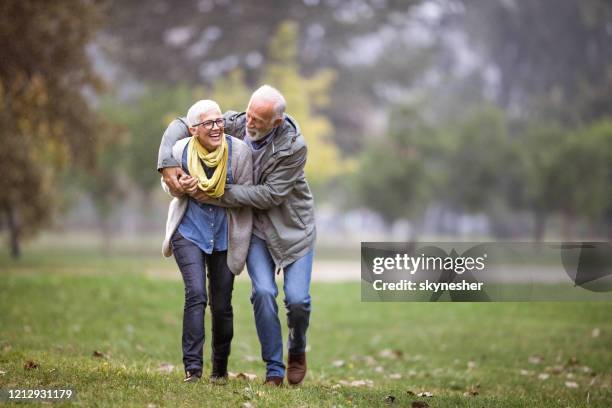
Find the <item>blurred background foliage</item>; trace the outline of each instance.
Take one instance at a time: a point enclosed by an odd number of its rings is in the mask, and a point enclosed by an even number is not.
[[[352,241],[394,236],[409,238],[446,236],[513,239],[610,238],[612,227],[612,4],[604,0],[545,0],[534,2],[511,0],[309,0],[284,2],[235,0],[115,1],[58,0],[51,2],[7,0],[0,4],[0,167],[0,226],[11,254],[18,256],[21,242],[42,229],[97,231],[108,251],[115,236],[161,235],[168,200],[161,194],[155,165],[160,138],[167,124],[200,98],[216,99],[224,110],[244,111],[252,90],[266,82],[280,89],[288,100],[288,113],[298,120],[310,148],[306,172],[316,196],[320,238]]]

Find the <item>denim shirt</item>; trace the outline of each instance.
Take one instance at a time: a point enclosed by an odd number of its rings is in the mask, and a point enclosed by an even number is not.
[[[226,209],[222,207],[198,202],[195,198],[189,197],[186,211],[178,228],[179,233],[186,239],[194,243],[205,253],[210,254],[214,251],[224,251],[228,249],[228,226]],[[233,184],[233,178],[231,168],[232,145],[231,138],[225,134],[228,144],[229,154],[227,166],[228,168],[226,182],[228,184]],[[187,144],[183,152],[182,159],[182,168],[188,175],[187,155],[189,143]],[[212,169],[204,168],[208,176],[212,175]]]

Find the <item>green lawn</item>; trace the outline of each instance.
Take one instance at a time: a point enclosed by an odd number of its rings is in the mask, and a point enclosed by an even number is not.
[[[17,263],[0,255],[0,388],[75,388],[79,406],[244,406],[346,407],[387,406],[393,396],[392,406],[410,406],[415,401],[425,401],[432,407],[612,407],[612,303],[499,303],[483,304],[431,303],[360,303],[360,283],[314,283],[312,287],[313,307],[309,337],[309,372],[305,384],[298,388],[269,389],[261,385],[264,374],[249,301],[250,284],[244,280],[238,281],[234,295],[235,333],[229,371],[257,374],[255,381],[233,379],[225,386],[211,384],[206,380],[196,384],[183,384],[180,347],[183,287],[180,281],[154,278],[138,273],[141,263],[137,255],[102,257],[94,252],[69,261],[64,254],[35,254]],[[206,375],[209,371],[209,326],[207,315]],[[434,395],[428,398],[409,394],[427,391]],[[38,368],[24,369],[28,361],[37,362]],[[144,257],[142,265],[158,262]],[[169,364],[175,367],[170,373],[162,369]],[[94,351],[102,352],[102,357],[93,356]]]

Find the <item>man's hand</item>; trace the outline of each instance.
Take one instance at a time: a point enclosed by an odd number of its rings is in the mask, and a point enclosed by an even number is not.
[[[211,199],[211,197],[206,194],[206,193],[199,189],[196,189],[198,190],[194,193],[189,195],[201,203],[208,203]]]
[[[163,179],[173,195],[178,196],[184,195],[186,192],[179,181],[181,178],[186,177],[186,173],[182,169],[181,167],[167,167],[162,169],[162,173]]]
[[[182,190],[186,193],[191,195],[195,193],[199,190],[197,184],[198,184],[197,179],[185,174],[184,176],[179,179],[179,183],[181,186]]]

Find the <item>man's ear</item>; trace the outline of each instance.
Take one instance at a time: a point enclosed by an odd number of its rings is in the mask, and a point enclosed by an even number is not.
[[[281,125],[282,124],[284,119],[282,118],[278,118],[273,121],[273,127],[277,127]]]

